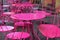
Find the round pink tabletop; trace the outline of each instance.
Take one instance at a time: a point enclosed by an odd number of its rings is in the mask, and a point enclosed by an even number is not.
[[[26,32],[14,32],[10,33],[6,36],[11,39],[15,39],[26,38],[30,37],[30,34]]]
[[[7,31],[9,31],[15,28],[12,26],[0,26],[0,31],[2,32]]]
[[[24,13],[11,15],[12,20],[13,19],[22,20],[34,20],[41,19],[46,17],[46,13],[41,13],[43,12],[39,13]]]

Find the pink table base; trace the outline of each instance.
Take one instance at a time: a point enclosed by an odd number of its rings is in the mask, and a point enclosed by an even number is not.
[[[15,28],[12,26],[0,26],[0,31],[2,32],[9,31]]]

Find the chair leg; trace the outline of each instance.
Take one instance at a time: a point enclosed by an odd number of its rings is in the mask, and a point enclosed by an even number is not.
[[[24,26],[22,29],[22,33],[24,30]]]
[[[22,40],[21,37],[20,40]]]
[[[32,35],[29,40],[33,40],[32,37]]]
[[[17,28],[15,24],[14,27],[14,31],[17,31]]]
[[[25,40],[24,38],[23,40]]]
[[[28,31],[30,34],[30,27],[28,25]]]
[[[48,40],[48,36],[47,39]]]
[[[5,37],[5,40],[7,40],[7,37]]]

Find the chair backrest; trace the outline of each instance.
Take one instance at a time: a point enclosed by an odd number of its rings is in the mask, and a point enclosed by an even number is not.
[[[13,25],[18,26],[24,26],[24,22],[17,22]]]

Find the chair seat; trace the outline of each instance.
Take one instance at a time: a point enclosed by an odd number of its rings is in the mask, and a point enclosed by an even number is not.
[[[45,36],[51,38],[53,38],[59,35],[57,35],[58,28],[59,30],[58,26],[51,24],[40,24],[39,28],[38,26],[40,32]]]
[[[16,14],[13,12],[5,12],[2,14],[9,15]]]
[[[0,26],[0,32],[3,32],[13,30],[15,28],[12,26]]]
[[[26,38],[30,37],[30,34],[26,32],[14,32],[7,34],[7,38],[15,39]]]

